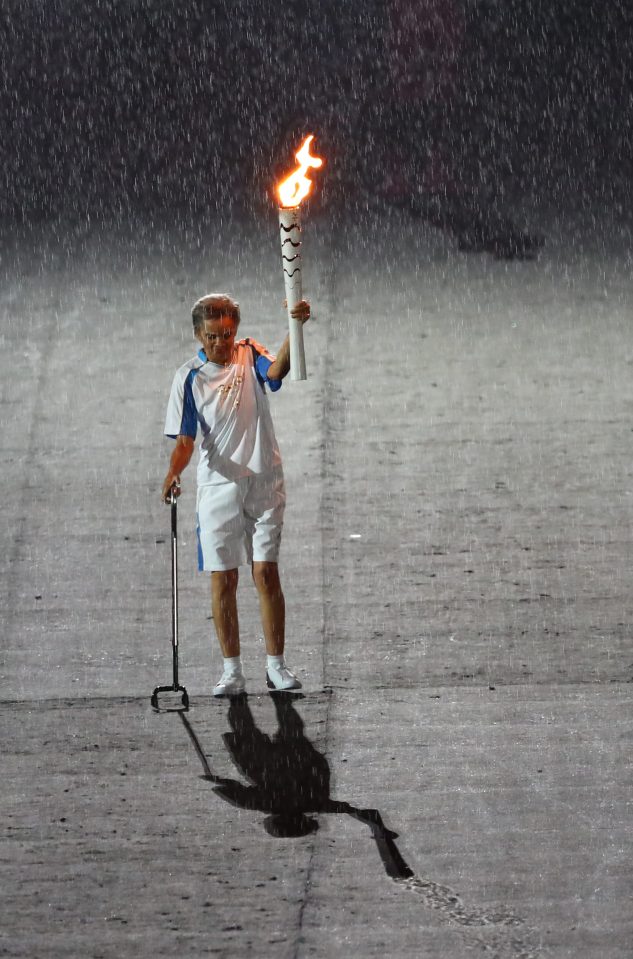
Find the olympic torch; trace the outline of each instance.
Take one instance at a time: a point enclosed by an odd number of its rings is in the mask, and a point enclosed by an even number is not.
[[[291,316],[291,310],[302,300],[300,203],[309,194],[312,184],[306,174],[310,168],[321,168],[323,160],[310,154],[310,144],[314,137],[310,135],[305,140],[295,156],[299,166],[284,180],[277,187],[279,202],[279,219],[282,260],[288,315],[290,350],[290,374],[292,380],[306,380],[306,370],[302,323]]]

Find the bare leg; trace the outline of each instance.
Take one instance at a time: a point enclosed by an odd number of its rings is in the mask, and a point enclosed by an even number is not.
[[[273,562],[253,562],[252,567],[253,579],[258,590],[261,618],[266,644],[267,655],[282,655],[284,651],[285,633],[285,602],[278,571],[278,564]]]
[[[211,573],[212,610],[216,632],[222,652],[224,658],[240,656],[240,648],[239,627],[236,596],[238,581],[238,569],[233,569],[226,571],[215,571]]]

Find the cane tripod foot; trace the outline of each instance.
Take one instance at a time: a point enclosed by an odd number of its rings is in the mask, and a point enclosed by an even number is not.
[[[151,705],[154,710],[158,712],[179,711],[189,711],[189,699],[187,691],[185,687],[178,685],[160,686],[155,688],[151,697]],[[166,694],[171,693],[173,698],[163,697],[163,703],[159,703],[159,696],[161,693]],[[177,694],[180,694],[180,705],[174,705]]]

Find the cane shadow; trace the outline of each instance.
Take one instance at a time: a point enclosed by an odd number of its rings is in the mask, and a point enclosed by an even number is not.
[[[232,731],[223,734],[223,740],[235,765],[248,781],[248,785],[238,780],[215,775],[185,712],[178,713],[204,768],[204,779],[212,783],[214,792],[222,799],[241,809],[267,813],[263,824],[268,834],[280,838],[298,838],[315,832],[319,829],[318,814],[346,814],[369,827],[387,875],[394,879],[408,879],[414,875],[394,842],[398,834],[387,828],[378,810],[355,807],[349,803],[333,799],[330,793],[331,776],[328,761],[305,735],[303,721],[293,705],[293,695],[271,693],[278,724],[278,730],[271,736],[261,731],[255,723],[246,694],[231,698],[227,716]]]

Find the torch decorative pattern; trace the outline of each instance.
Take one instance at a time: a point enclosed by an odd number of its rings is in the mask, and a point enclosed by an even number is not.
[[[306,370],[302,323],[291,316],[291,310],[302,300],[300,202],[310,191],[312,184],[306,174],[310,168],[320,168],[323,162],[321,158],[312,156],[309,148],[314,136],[310,135],[305,140],[296,155],[299,165],[293,173],[278,185],[280,234],[285,290],[288,312],[290,351],[290,374],[292,380],[306,380]]]
[[[280,236],[286,301],[287,300],[290,346],[290,374],[292,380],[306,380],[305,354],[303,340],[303,324],[291,316],[291,310],[302,300],[301,245],[300,207],[288,209],[279,208]]]

